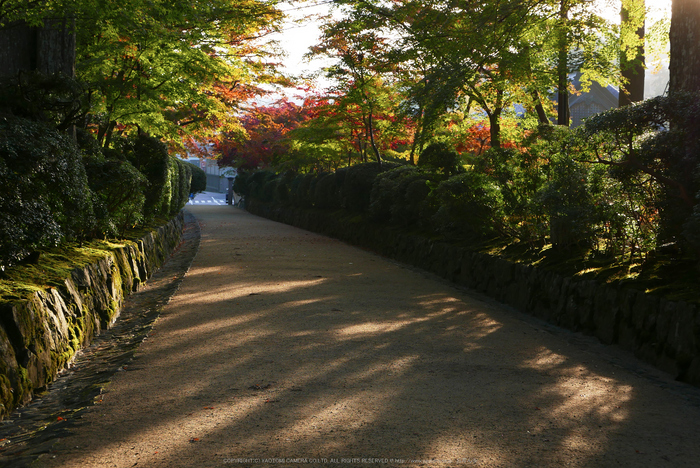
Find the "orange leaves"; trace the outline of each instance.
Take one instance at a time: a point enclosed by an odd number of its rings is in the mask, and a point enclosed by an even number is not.
[[[466,129],[465,134],[460,135],[460,141],[455,145],[456,149],[459,153],[468,153],[476,156],[480,155],[490,147],[490,127],[482,124],[475,124]]]

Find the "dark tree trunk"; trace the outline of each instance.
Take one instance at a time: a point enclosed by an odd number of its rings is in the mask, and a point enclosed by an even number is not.
[[[534,108],[538,117],[538,122],[541,124],[551,124],[543,106],[540,97],[539,92],[535,90],[532,94],[534,103],[535,103]]]
[[[28,27],[24,22],[16,22],[6,26],[0,30],[0,76],[5,77],[14,76],[20,71],[30,71],[36,69],[36,60],[37,38],[36,29]]]
[[[496,113],[498,114],[489,113],[488,116],[490,124],[490,132],[491,148],[501,148],[500,133],[500,112]]]
[[[47,19],[44,23],[44,27],[38,30],[37,49],[37,70],[45,74],[49,74],[60,73],[71,78],[75,76],[76,41],[75,26],[75,20],[67,18],[60,18],[58,19]]]
[[[630,58],[625,47],[623,47],[620,54],[620,60],[621,74],[624,80],[624,83],[620,90],[618,106],[621,107],[634,103],[644,101],[645,68],[644,63],[645,56],[643,42],[642,44],[636,47],[636,54]],[[644,17],[638,17],[641,13],[638,9],[644,12],[645,4],[644,0],[623,0],[620,13],[621,19],[621,27],[624,35],[627,29],[631,30],[636,29],[635,33],[637,37],[643,41],[645,32]]]
[[[57,73],[70,77],[74,77],[75,52],[75,20],[64,18],[62,19],[45,19],[43,28],[30,27],[22,22],[17,22],[0,29],[0,76],[15,76],[21,72],[38,71],[47,75]]]
[[[700,0],[672,0],[672,14],[670,34],[670,75],[669,90],[671,94],[682,91],[696,92],[700,91]]]
[[[568,87],[568,50],[569,44],[567,31],[568,15],[568,6],[565,0],[560,0],[560,29],[558,57],[558,66],[557,70],[558,76],[557,123],[559,125],[569,126],[570,117]]]

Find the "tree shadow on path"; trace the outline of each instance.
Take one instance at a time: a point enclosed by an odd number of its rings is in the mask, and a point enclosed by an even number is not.
[[[644,366],[638,367],[592,340],[551,327],[448,284],[432,276],[331,239],[256,217],[231,207],[198,207],[192,210],[202,223],[201,246],[192,268],[127,371],[119,374],[101,405],[86,413],[84,424],[39,466],[146,466],[150,467],[279,466],[570,466],[693,466],[700,457],[700,391],[665,379]]]

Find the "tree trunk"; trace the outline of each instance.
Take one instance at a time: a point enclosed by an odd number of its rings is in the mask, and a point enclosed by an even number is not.
[[[31,28],[22,22],[16,22],[6,26],[0,30],[0,76],[5,77],[16,76],[19,71],[30,71],[36,69],[36,32],[35,28]]]
[[[417,164],[416,157],[416,151],[418,147],[419,140],[422,134],[423,112],[422,106],[420,106],[417,119],[416,117],[415,128],[413,135],[413,140],[411,145],[410,156],[410,164],[414,166]]]
[[[501,148],[500,135],[500,114],[489,113],[488,116],[490,124],[490,132],[491,148]]]
[[[494,148],[501,148],[501,143],[500,136],[501,130],[500,123],[500,119],[503,109],[503,91],[499,89],[497,92],[497,98],[493,110],[485,109],[489,118],[491,147]]]
[[[565,0],[560,0],[560,27],[557,74],[558,72],[558,95],[557,118],[557,125],[569,126],[570,117],[568,87],[568,50],[569,44],[567,31],[568,15],[568,6]]]
[[[532,94],[534,104],[535,102],[534,108],[538,117],[538,122],[541,124],[552,124],[548,118],[540,98],[539,92],[536,89]]]
[[[75,20],[67,18],[45,19],[43,28],[30,27],[22,22],[15,22],[0,29],[0,76],[15,76],[20,72],[38,71],[47,75],[59,73],[69,77],[74,77],[75,53]]]
[[[534,109],[538,117],[538,122],[541,124],[549,124],[551,123],[547,117],[546,113],[542,104],[539,92],[535,84],[531,89],[530,93],[532,97]],[[529,46],[525,46],[523,52],[527,57],[526,63],[527,69],[527,75],[529,80],[532,80],[531,54],[531,50]]]
[[[623,0],[620,13],[621,21],[621,35],[623,39],[620,52],[620,64],[623,83],[620,89],[618,105],[621,107],[644,100],[645,64],[644,64],[645,4],[645,0]],[[626,44],[627,40],[632,43]]]
[[[379,165],[381,168],[382,162],[381,156],[375,142],[374,135],[373,120],[372,109],[370,106],[370,111],[368,117],[368,129],[370,140],[371,147]]]
[[[60,73],[71,78],[75,76],[76,42],[76,25],[74,19],[66,18],[59,18],[57,19],[45,19],[43,28],[38,31],[37,69],[44,74],[49,74]]]
[[[700,91],[700,0],[672,0],[672,14],[670,34],[670,75],[669,90],[671,94],[682,91],[696,92]]]

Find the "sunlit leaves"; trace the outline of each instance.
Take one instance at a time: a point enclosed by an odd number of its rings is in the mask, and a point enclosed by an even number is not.
[[[264,92],[258,85],[265,82],[286,81],[274,69],[274,48],[263,40],[267,33],[277,30],[282,16],[273,1],[257,0],[160,1],[126,0],[118,3],[83,2],[78,19],[78,77],[90,85],[95,110],[92,125],[97,129],[100,141],[107,146],[114,132],[142,130],[178,143],[193,137],[202,139],[214,136],[221,131],[235,131],[238,127],[236,109],[238,104]]]

